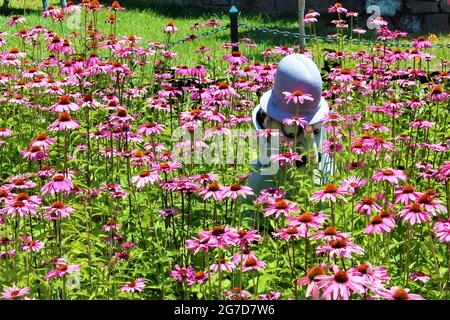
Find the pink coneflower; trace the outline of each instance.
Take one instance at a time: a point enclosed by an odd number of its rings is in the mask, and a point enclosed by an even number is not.
[[[26,180],[27,177],[22,175],[20,175],[10,178],[9,182],[6,186],[9,190],[16,189],[21,189],[19,190],[26,189],[31,189],[37,186],[37,184],[32,181]]]
[[[332,240],[327,244],[321,245],[316,248],[316,254],[318,255],[324,252],[328,254],[331,259],[337,257],[344,257],[352,259],[352,254],[364,255],[364,249],[358,246],[351,242],[347,239],[342,238],[338,238],[334,240]]]
[[[351,194],[349,195],[353,195],[357,189],[358,189],[365,186],[367,184],[367,180],[362,178],[358,176],[351,176],[347,178],[342,180],[342,188],[347,189],[347,191]]]
[[[342,150],[343,146],[341,142],[335,140],[335,138],[331,137],[328,139],[323,141],[322,149],[323,153],[327,154],[331,154],[340,153]]]
[[[205,28],[206,27],[221,26],[222,23],[219,21],[215,19],[212,19],[204,23]]]
[[[327,76],[331,79],[337,80],[341,82],[349,82],[354,81],[354,74],[352,70],[351,69],[343,68],[337,68],[339,69],[334,69],[332,70],[334,71]]]
[[[270,188],[265,188],[261,190],[259,195],[256,201],[256,203],[261,204],[271,204],[278,199],[283,199],[286,195],[286,191],[282,189],[280,189],[269,187]]]
[[[147,166],[151,164],[151,159],[153,158],[153,154],[149,153],[151,154],[144,153],[140,151],[135,151],[137,152],[132,153],[131,158],[131,165],[134,166]]]
[[[169,161],[173,160],[173,154],[169,151],[165,151],[158,155],[158,159],[162,160],[163,161]]]
[[[371,215],[373,211],[374,212],[377,213],[381,211],[381,207],[377,204],[375,199],[371,197],[366,197],[356,204],[356,206],[357,212],[364,215]]]
[[[345,9],[339,1],[332,6],[328,8],[328,13],[346,13],[349,11],[346,8]]]
[[[144,170],[139,173],[139,175],[132,177],[131,180],[132,183],[137,183],[137,188],[142,188],[146,186],[146,185],[150,183],[152,185],[156,182],[160,180],[161,180],[161,176],[156,172],[148,171],[149,170]]]
[[[58,102],[51,107],[50,106],[50,111],[57,113],[73,111],[75,112],[79,110],[79,109],[78,105],[77,105],[71,101],[70,97],[64,95],[59,98]]]
[[[56,140],[52,138],[49,138],[47,134],[41,133],[37,135],[36,139],[31,142],[30,145],[32,147],[47,147],[51,145],[52,144],[56,143]]]
[[[234,89],[226,82],[221,82],[218,86],[214,86],[214,88],[212,88],[214,97],[224,99],[229,98],[233,96],[237,96],[238,95]]]
[[[450,178],[450,161],[445,161],[445,162],[439,169],[439,174],[444,178]]]
[[[308,123],[304,118],[296,116],[292,116],[294,117],[284,119],[281,123],[290,126],[295,126],[293,125],[303,128],[307,128],[305,127],[309,124]]]
[[[317,19],[311,16],[308,16],[308,14],[306,14],[303,21],[304,23],[305,24],[314,23],[318,21]]]
[[[372,176],[372,180],[377,181],[387,181],[392,184],[398,184],[400,180],[404,181],[408,179],[406,175],[402,170],[398,170],[390,168],[384,169],[379,169],[377,168],[378,173],[377,173]]]
[[[176,74],[183,76],[188,76],[190,74],[190,70],[189,67],[188,67],[184,65],[185,66],[177,66],[175,69]]]
[[[267,268],[266,267],[266,263],[262,261],[259,261],[251,256],[244,261],[242,263],[243,268],[241,269],[245,272],[254,270],[257,271],[262,268],[263,269]]]
[[[42,241],[36,240],[32,240],[31,238],[29,239],[23,243],[22,248],[24,251],[28,252],[33,251],[31,252],[36,252],[45,247],[44,243]]]
[[[323,188],[323,190],[315,192],[311,197],[312,202],[319,202],[317,201],[323,202],[327,201],[329,198],[332,202],[336,202],[338,198],[339,199],[344,200],[342,201],[347,202],[347,200],[343,197],[348,194],[346,190],[343,188],[339,188],[334,185],[330,183]]]
[[[145,286],[145,279],[143,278],[139,278],[135,280],[127,283],[121,287],[121,291],[124,292],[141,292],[144,290]]]
[[[21,24],[25,23],[26,19],[27,18],[21,18],[18,16],[14,16],[9,20],[7,21],[6,25],[8,26],[12,26],[20,23]]]
[[[294,226],[278,230],[276,231],[278,232],[274,233],[274,236],[288,241],[292,238],[298,239],[300,238],[309,237],[309,234],[304,232],[302,232],[296,227],[292,227]]]
[[[341,270],[335,265],[332,268],[334,274],[330,276],[326,275],[320,275],[316,277],[320,282],[319,284],[320,288],[324,289],[321,299],[324,300],[331,300],[329,299],[338,300],[349,300],[350,296],[354,293],[361,295],[365,293],[365,290],[360,277],[354,276],[348,272]]]
[[[320,291],[319,282],[320,280],[316,277],[320,276],[324,276],[327,274],[326,273],[322,267],[323,266],[317,265],[319,266],[315,266],[308,270],[307,274],[303,277],[298,280],[297,281],[297,285],[301,286],[308,285],[307,289],[306,290],[305,297],[308,297],[312,295],[312,296],[314,300],[318,300]]]
[[[381,210],[381,212],[379,214],[383,221],[383,223],[393,228],[396,226],[396,221],[392,215],[392,211],[390,210]]]
[[[13,132],[10,129],[6,128],[0,128],[0,137],[9,137],[11,136]]]
[[[207,252],[209,251],[209,247],[207,244],[207,243],[209,240],[209,238],[205,238],[201,240],[200,240],[196,238],[192,238],[194,239],[189,239],[185,241],[185,245],[187,249],[192,250],[193,250],[193,254],[194,256],[203,251],[203,252]]]
[[[120,252],[118,252],[113,255],[112,258],[115,259],[119,260],[120,261],[127,261],[129,259],[129,255],[130,255],[128,252],[124,251]]]
[[[50,52],[61,52],[62,48],[62,45],[63,41],[56,35],[53,36],[53,37],[48,43],[46,47]]]
[[[173,162],[169,162],[161,164],[156,164],[158,165],[153,166],[152,170],[157,171],[168,173],[171,171],[175,171],[181,168],[183,166],[179,163],[174,161]]]
[[[232,64],[239,65],[244,63],[249,62],[249,59],[242,55],[241,52],[237,51],[234,51],[230,54],[225,54],[223,57],[223,59],[228,61]]]
[[[446,92],[444,92],[443,87],[439,85],[436,85],[432,87],[432,90],[428,97],[433,101],[445,101],[448,97],[448,93]]]
[[[306,94],[304,93],[300,90],[295,90],[291,92],[283,92],[284,96],[285,94],[285,99],[287,103],[294,102],[292,103],[299,104],[303,104],[305,100],[306,101],[313,101],[314,99],[311,94]]]
[[[117,11],[121,11],[126,10],[122,7],[121,7],[118,1],[114,1],[111,6],[107,6],[108,10]]]
[[[398,213],[400,217],[401,217],[406,221],[407,221],[412,225],[416,223],[430,222],[431,220],[430,213],[424,210],[420,203],[412,202],[408,207],[402,210]]]
[[[296,152],[294,152],[291,150],[288,151],[290,152],[285,152],[278,154],[271,155],[271,157],[270,158],[275,161],[278,161],[280,166],[283,166],[289,163],[290,166],[293,166],[295,160],[296,161],[302,161],[302,157]]]
[[[207,73],[207,69],[202,65],[197,65],[199,66],[195,66],[190,69],[190,75],[194,77],[204,78],[205,77]]]
[[[378,293],[377,297],[380,297],[389,300],[425,300],[424,298],[419,295],[415,294],[411,294],[409,293],[409,289],[405,288],[400,288],[393,286],[392,288],[384,292],[382,292]]]
[[[219,186],[216,182],[212,182],[211,184],[205,187],[200,191],[199,195],[203,196],[204,201],[205,200],[211,197],[216,200],[219,201],[222,199],[223,189],[223,187]]]
[[[435,124],[436,123],[432,122],[419,118],[416,118],[415,120],[409,123],[410,127],[415,128],[425,129],[428,128],[432,128]]]
[[[221,272],[227,271],[231,273],[236,267],[236,265],[232,262],[225,259],[218,259],[212,264],[211,264],[209,269],[214,272],[218,272],[219,268]]]
[[[38,146],[34,146],[27,150],[21,150],[20,153],[24,159],[26,159],[32,161],[40,161],[47,160],[49,156],[46,150],[40,149],[42,148]]]
[[[73,130],[79,128],[80,124],[79,122],[72,119],[69,113],[65,112],[61,112],[57,120],[47,128],[50,131],[56,131]]]
[[[440,242],[444,243],[449,243],[450,241],[450,219],[442,219],[437,222],[433,228],[434,231],[436,236],[439,240]]]
[[[395,194],[395,202],[397,203],[399,202],[405,205],[409,205],[411,201],[416,201],[421,195],[421,193],[415,191],[415,187],[411,185],[406,184],[401,187],[401,189],[396,191]]]
[[[233,183],[232,185],[223,187],[222,197],[224,198],[231,197],[234,202],[239,196],[241,196],[245,199],[248,195],[252,195],[254,194],[253,190],[249,187],[248,186],[244,186],[238,183]]]
[[[61,52],[66,55],[73,55],[75,54],[75,50],[71,45],[69,41],[65,39],[64,41],[63,39],[63,43],[61,47]],[[81,71],[82,71],[82,69],[78,69]],[[62,68],[61,71],[63,72]],[[82,74],[84,73],[82,72],[81,72]]]
[[[375,292],[379,292],[379,291],[384,289],[384,282],[391,279],[387,272],[386,268],[382,266],[372,266],[372,263],[367,262],[362,264],[355,268],[351,268],[348,272],[354,276],[361,278],[363,285],[367,288]]]
[[[280,298],[281,294],[280,292],[272,291],[268,292],[270,293],[264,294],[260,294],[257,296],[261,299],[259,300],[278,300]]]
[[[16,199],[7,203],[5,207],[1,209],[0,213],[4,215],[8,215],[12,217],[14,217],[17,213],[20,217],[24,217],[30,215],[36,215],[38,211],[38,207],[37,205],[21,199]]]
[[[60,277],[62,278],[68,273],[80,272],[80,265],[76,264],[68,264],[63,260],[57,262],[58,267],[57,265],[56,269],[49,271],[45,277],[44,276],[44,280],[51,280],[55,278],[56,277]]]
[[[388,22],[384,20],[381,16],[378,16],[378,17],[370,19],[370,23],[376,27],[380,27],[387,26],[388,24]]]
[[[127,111],[123,109],[118,109],[115,115],[110,115],[110,121],[114,121],[115,123],[115,125],[121,125],[124,123],[132,122],[134,120],[134,116],[130,115]]]
[[[136,245],[136,244],[132,242],[125,242],[121,244],[121,247],[125,249],[131,249],[137,246]]]
[[[15,285],[12,285],[14,286],[8,288],[4,288],[2,294],[1,298],[6,299],[15,299],[24,296],[28,293],[30,289],[27,287],[21,289]]]
[[[293,212],[297,212],[299,210],[295,203],[292,202],[281,198],[280,199],[276,199],[272,204],[263,211],[264,216],[270,216],[275,214],[276,219],[277,218],[281,215],[288,216]]]
[[[364,233],[369,235],[373,233],[380,234],[385,232],[389,232],[392,230],[393,226],[381,217],[381,215],[373,216],[369,224],[365,230]]]
[[[354,33],[359,34],[364,34],[368,31],[367,30],[360,28],[354,28],[353,31]]]
[[[413,47],[417,49],[428,48],[432,48],[432,44],[431,41],[427,40],[425,37],[421,36],[413,40]]]
[[[252,121],[252,119],[250,116],[244,115],[230,115],[230,123],[234,125],[238,124],[242,124],[247,123]]]
[[[187,279],[187,284],[189,285],[200,284],[205,282],[208,278],[208,273],[203,271],[197,271],[199,272],[195,272],[192,276]]]
[[[222,226],[215,226],[212,230],[208,231],[201,231],[198,235],[201,241],[211,247],[215,247],[224,248],[230,245],[235,245],[237,240],[239,236],[234,228],[229,228]]]
[[[264,128],[266,129],[261,129],[257,131],[257,137],[264,137],[264,138],[281,136],[282,134],[280,130],[276,129],[268,128]]]
[[[160,211],[160,217],[171,217],[176,215],[180,213],[179,212],[177,208],[167,208]]]
[[[199,120],[203,118],[205,112],[201,110],[197,109],[193,109],[193,110],[181,112],[180,114],[180,118],[181,120],[192,121]]]
[[[250,292],[245,290],[240,289],[239,287],[234,287],[236,288],[232,288],[230,291],[226,291],[224,294],[227,296],[227,300],[248,300],[252,298],[252,296]]]
[[[373,123],[367,124],[367,123],[363,125],[363,130],[370,130],[384,132],[389,131],[391,130],[387,127],[381,124],[377,123]]]
[[[51,206],[45,208],[44,218],[48,219],[49,220],[59,220],[59,219],[67,217],[76,212],[76,210],[70,206],[66,206],[63,202],[59,201],[55,201]]]
[[[204,119],[208,121],[214,121],[218,123],[221,123],[225,122],[226,118],[222,113],[215,111],[206,111],[203,116]]]
[[[123,225],[118,223],[113,219],[109,218],[106,223],[107,224],[103,225],[102,230],[103,232],[118,231],[122,226]]]
[[[312,236],[312,239],[315,240],[323,239],[326,241],[330,241],[338,239],[347,239],[347,237],[351,234],[349,233],[341,233],[337,231],[334,227],[330,226],[326,227],[322,232],[318,232]]]
[[[39,196],[31,196],[26,193],[22,192],[23,193],[18,193],[17,195],[11,194],[8,196],[12,199],[10,200],[20,201],[31,204],[38,205],[42,204],[42,198]]]
[[[0,203],[5,204],[13,194],[10,194],[10,191],[6,188],[0,187]]]
[[[426,283],[431,279],[431,276],[427,274],[423,273],[425,272],[417,271],[419,272],[414,272],[409,275],[409,278],[414,281],[417,282],[419,281],[425,284]]]
[[[204,185],[207,183],[217,182],[219,178],[217,174],[207,173],[203,174],[201,174],[193,176],[192,177],[192,181],[200,183]]]
[[[145,135],[156,134],[161,132],[164,131],[165,127],[164,125],[156,123],[157,122],[150,122],[146,123],[137,127],[137,133]]]
[[[62,174],[58,173],[52,177],[52,180],[50,181],[41,188],[41,193],[44,195],[50,193],[53,197],[56,193],[61,192],[70,192],[70,191],[74,186],[71,180],[67,178]]]
[[[236,239],[236,243],[240,245],[243,250],[251,243],[259,241],[262,237],[259,235],[257,230],[251,230],[247,231],[243,229],[241,229],[237,231],[237,233],[239,237],[240,238]]]
[[[178,28],[174,25],[172,21],[169,21],[166,25],[165,27],[164,25],[163,32],[165,33],[172,34],[178,32]]]
[[[326,220],[327,219],[327,215],[320,213],[305,212],[298,216],[287,216],[289,221],[288,226],[292,226],[299,227],[301,232],[307,233],[311,230],[319,229]]]
[[[439,213],[447,213],[447,210],[444,205],[443,207],[442,202],[441,202],[433,198],[428,192],[423,193],[417,200],[417,204],[418,203],[423,206],[424,210],[431,213],[431,214],[436,215]]]

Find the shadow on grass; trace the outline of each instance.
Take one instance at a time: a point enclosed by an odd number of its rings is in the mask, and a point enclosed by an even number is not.
[[[7,17],[16,15],[21,16],[29,14],[33,14],[40,15],[42,12],[42,10],[36,9],[32,9],[28,8],[26,9],[14,7],[4,7],[2,4],[0,7],[0,16],[5,16]]]
[[[186,6],[171,4],[154,3],[144,0],[121,0],[120,3],[125,9],[132,10],[145,10],[149,9],[158,14],[172,18],[183,19],[210,18],[217,17],[221,17],[228,14],[228,12],[231,6],[225,6],[222,8],[198,7],[194,6]],[[262,19],[269,20],[273,20],[274,16],[265,15],[261,15]],[[109,6],[110,1],[99,1]],[[282,17],[292,21],[294,17]],[[254,16],[260,14],[248,14],[249,17]]]
[[[151,3],[145,0],[121,0],[120,3],[126,10],[136,10],[140,11],[149,10],[159,15],[167,17],[167,20],[174,19],[197,20],[203,22],[213,18],[219,19],[225,24],[229,22],[228,15],[228,5],[222,8],[208,8],[189,6],[183,6],[171,4],[167,4]],[[245,13],[241,11],[239,14],[239,22],[244,22],[250,26],[264,27],[297,33],[299,29],[291,26],[297,24],[297,19],[294,14],[293,16],[277,16],[261,13]],[[240,38],[247,37],[258,43],[263,42],[269,46],[277,45],[292,44],[293,39],[289,37],[258,31],[247,30],[244,28],[240,28]],[[317,33],[324,36],[334,32],[332,27],[327,23],[329,17],[325,14],[316,26]],[[222,34],[217,38],[225,42],[229,41],[229,33]],[[100,1],[105,5],[110,5],[109,1]]]

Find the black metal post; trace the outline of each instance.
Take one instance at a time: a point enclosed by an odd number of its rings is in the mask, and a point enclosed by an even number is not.
[[[239,51],[238,40],[239,42],[238,25],[238,9],[234,5],[229,9],[230,20],[231,38],[231,42],[237,45],[233,45],[232,50],[233,51]]]

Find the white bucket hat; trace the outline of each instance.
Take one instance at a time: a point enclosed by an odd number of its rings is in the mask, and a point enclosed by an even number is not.
[[[298,116],[303,118],[310,124],[314,124],[320,122],[325,116],[329,110],[328,104],[321,95],[322,91],[322,79],[319,69],[311,59],[302,54],[292,54],[283,58],[278,65],[275,76],[273,89],[266,92],[262,95],[259,105],[252,112],[254,126],[258,129],[261,129],[257,119],[258,112],[261,110],[269,116],[281,123],[285,119],[290,118],[296,115],[296,105],[293,101],[286,103],[284,92],[292,92],[296,90],[300,90],[305,94],[309,94],[313,97],[314,101],[306,100],[299,107],[299,112]]]

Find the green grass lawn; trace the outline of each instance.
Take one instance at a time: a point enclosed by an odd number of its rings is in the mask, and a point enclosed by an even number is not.
[[[226,24],[229,20],[228,14],[223,10],[215,10],[199,8],[188,8],[169,6],[163,6],[151,4],[144,0],[121,0],[120,4],[127,9],[118,14],[118,34],[123,35],[136,35],[142,37],[147,41],[155,41],[162,42],[166,41],[166,37],[161,31],[162,27],[171,19],[180,31],[170,40],[177,40],[192,33],[188,28],[196,22],[204,22],[214,18]],[[9,10],[3,10],[0,16],[0,30],[7,31],[11,28],[5,26],[6,21],[14,14],[27,16],[27,26],[33,26],[39,24],[50,24],[50,20],[41,18],[42,4],[41,0],[11,0]],[[254,48],[240,49],[251,58],[261,58],[260,54],[265,48],[280,45],[296,45],[298,41],[289,37],[256,31],[248,31],[241,28],[239,37],[250,37],[258,46]],[[171,49],[178,54],[178,63],[193,64],[192,52],[201,45],[212,48],[230,40],[229,31],[225,30],[213,36],[176,46]],[[298,23],[294,17],[277,17],[260,14],[249,15],[240,13],[239,21],[252,26],[274,28],[287,31],[296,32]],[[324,36],[336,32],[329,22],[334,17],[321,16],[317,28],[317,35]],[[314,52],[316,57],[320,59],[324,48],[337,49],[337,44],[320,42],[314,45],[308,43],[307,47]],[[430,51],[441,60],[450,60],[449,48],[436,49]],[[344,51],[370,50],[369,47],[362,45],[346,45]],[[450,40],[449,36],[439,36],[435,43],[448,44]],[[374,39],[374,31],[369,31],[364,37],[368,39]],[[49,0],[49,4],[59,8],[59,0]],[[356,21],[355,26],[364,26],[366,21]],[[50,28],[58,32],[62,26],[55,25]],[[111,5],[112,1],[99,1],[106,6]],[[101,13],[100,22],[106,18],[106,13]],[[106,24],[104,30],[109,30]]]

